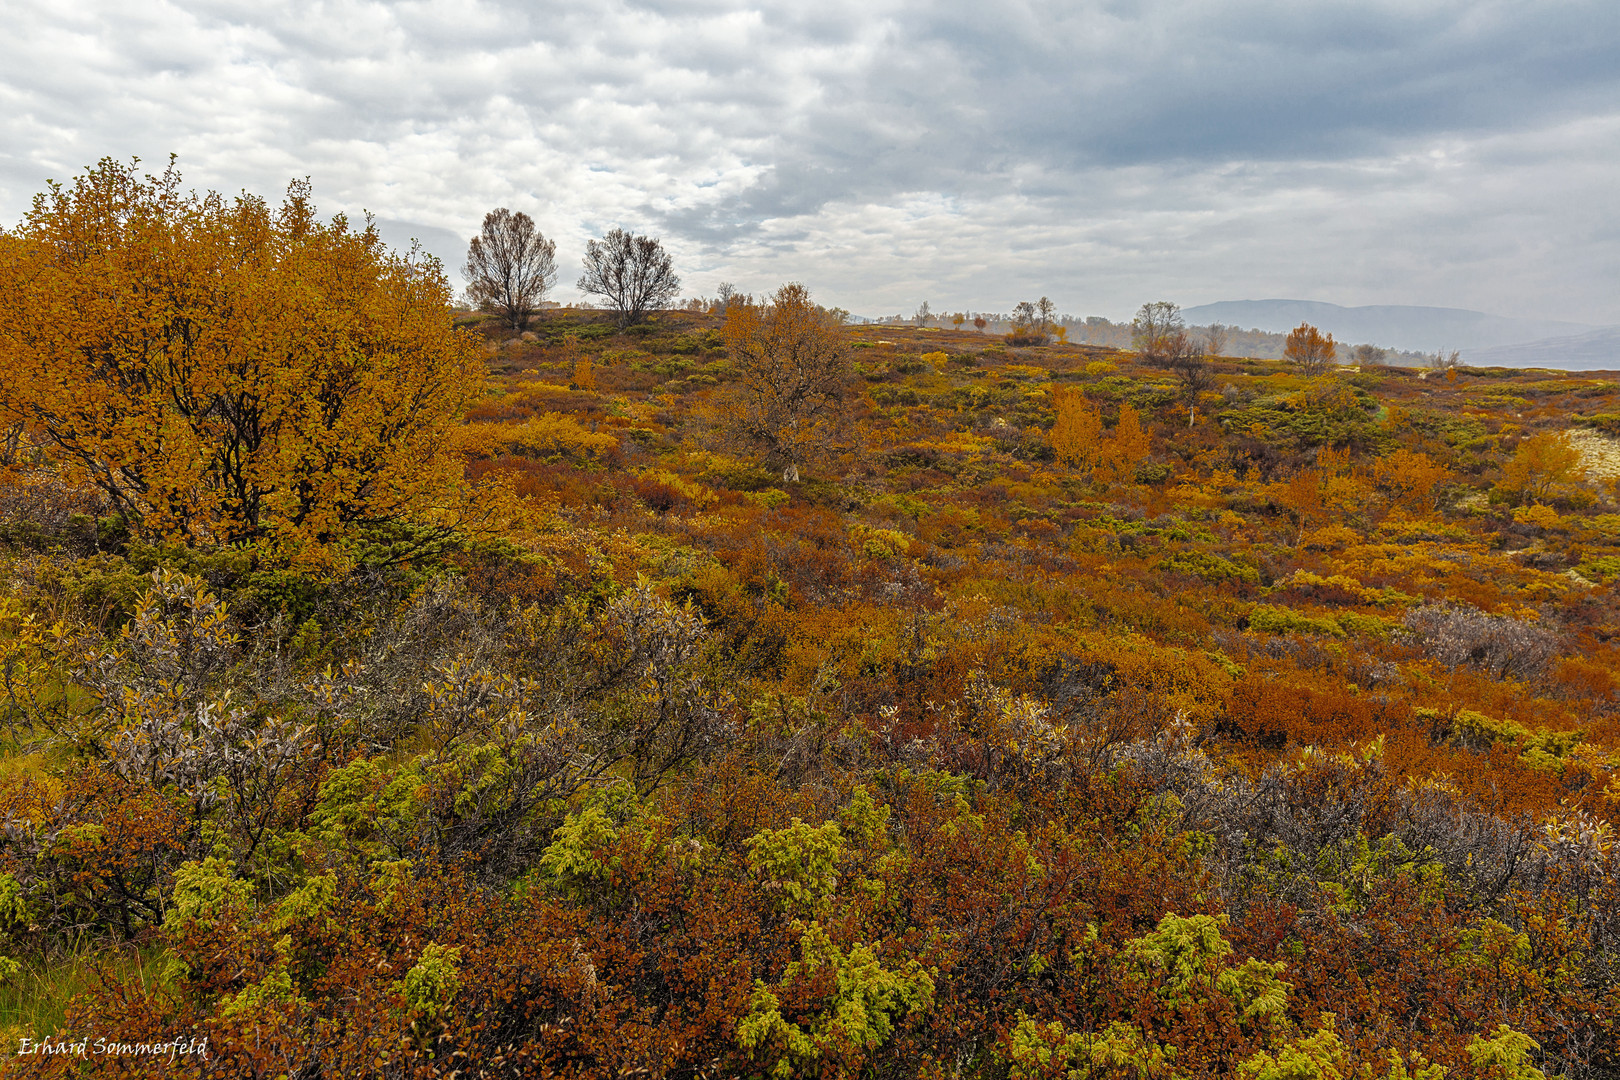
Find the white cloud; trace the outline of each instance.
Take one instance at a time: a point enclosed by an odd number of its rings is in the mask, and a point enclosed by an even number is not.
[[[1276,0],[976,4],[833,0],[826,3],[584,0],[576,3],[150,2],[23,0],[0,43],[0,220],[16,221],[33,192],[104,155],[160,161],[173,149],[190,184],[274,195],[291,177],[309,175],[324,209],[374,213],[447,249],[497,204],[527,211],[557,240],[565,269],[590,237],[617,225],[664,236],[693,293],[729,278],[757,291],[796,278],[830,301],[864,313],[948,307],[999,308],[1044,292],[1075,313],[1127,314],[1146,297],[1191,303],[1246,296],[1304,296],[1346,303],[1433,303],[1589,321],[1620,321],[1613,173],[1620,158],[1620,7],[1607,0],[1292,3]]]

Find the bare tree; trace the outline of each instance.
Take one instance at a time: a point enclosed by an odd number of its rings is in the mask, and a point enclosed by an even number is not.
[[[1205,351],[1211,357],[1224,355],[1228,339],[1229,328],[1223,324],[1217,322],[1211,324],[1206,328],[1204,336]]]
[[[645,236],[632,236],[623,229],[613,229],[601,241],[589,240],[584,261],[584,272],[577,285],[581,291],[606,298],[616,311],[620,328],[636,324],[644,320],[648,312],[664,308],[679,290],[680,280],[673,270],[672,259],[658,240]]]
[[[485,214],[480,236],[471,240],[464,272],[468,280],[467,295],[479,309],[499,312],[514,330],[523,330],[556,280],[555,243],[543,237],[528,215],[502,207]]]
[[[1176,376],[1189,411],[1189,427],[1194,423],[1199,395],[1213,387],[1214,375],[1210,363],[1210,357],[1194,338],[1183,329],[1169,334],[1162,342],[1162,362]]]
[[[917,309],[914,315],[914,323],[920,327],[928,325],[933,317],[929,303],[925,300]]]
[[[1179,306],[1167,300],[1143,304],[1132,323],[1133,343],[1143,361],[1162,365],[1168,358],[1177,334],[1184,334],[1184,327]]]
[[[1369,344],[1356,345],[1352,352],[1352,357],[1357,365],[1374,365],[1384,363],[1387,355],[1385,349]]]

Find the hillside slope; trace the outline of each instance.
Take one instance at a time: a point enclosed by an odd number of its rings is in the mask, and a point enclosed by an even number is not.
[[[1312,377],[1277,361],[1221,359],[1200,391],[1116,348],[1016,346],[977,333],[877,325],[828,331],[848,364],[797,481],[740,425],[752,386],[717,313],[669,312],[621,333],[604,313],[558,310],[521,335],[474,315],[488,377],[444,449],[484,508],[443,531],[364,521],[331,564],[291,564],[274,545],[189,548],[141,541],[104,502],[15,456],[0,481],[0,656],[6,681],[0,887],[0,1046],[54,1031],[208,1041],[209,1054],[148,1070],[181,1076],[1014,1077],[1389,1077],[1616,1076],[1620,1054],[1620,385],[1601,377],[1377,367]],[[0,1058],[0,1077],[135,1075],[127,1061]]]
[[[1463,361],[1471,365],[1522,368],[1548,368],[1573,371],[1620,371],[1620,327],[1611,327],[1576,335],[1552,337],[1520,344],[1463,350]]]
[[[1464,309],[1395,305],[1348,307],[1316,301],[1275,299],[1218,302],[1182,310],[1189,324],[1217,322],[1275,332],[1286,332],[1303,323],[1309,323],[1347,343],[1370,343],[1381,347],[1428,352],[1486,348],[1590,331],[1597,328],[1579,323],[1502,317]]]

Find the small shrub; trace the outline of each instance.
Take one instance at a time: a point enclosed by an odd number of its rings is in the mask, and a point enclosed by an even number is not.
[[[1548,664],[1559,652],[1560,636],[1537,624],[1506,616],[1490,615],[1468,606],[1448,603],[1426,605],[1409,612],[1404,621],[1405,628],[1413,634],[1428,655],[1453,669],[1468,664],[1499,678],[1531,678],[1543,674]]]
[[[1155,569],[1184,574],[1202,579],[1211,583],[1238,582],[1249,584],[1259,584],[1259,573],[1255,568],[1239,564],[1216,554],[1200,551],[1185,551],[1169,556],[1155,565]]]
[[[1325,636],[1344,637],[1344,631],[1335,619],[1323,617],[1310,617],[1288,608],[1271,605],[1257,605],[1250,614],[1248,626],[1252,630],[1268,633],[1307,633]]]

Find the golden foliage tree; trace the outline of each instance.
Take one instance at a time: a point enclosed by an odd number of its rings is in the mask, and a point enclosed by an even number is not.
[[[1307,323],[1303,323],[1289,334],[1284,349],[1285,357],[1309,373],[1323,372],[1334,363],[1337,354],[1335,342],[1331,334],[1324,335],[1316,328]]]
[[[1088,470],[1096,464],[1101,446],[1103,423],[1099,410],[1078,387],[1053,387],[1056,418],[1049,437],[1054,453],[1058,460],[1069,466]]]
[[[1373,467],[1373,478],[1378,488],[1386,493],[1392,502],[1409,512],[1420,515],[1431,512],[1435,508],[1437,487],[1449,476],[1449,472],[1443,464],[1422,453],[1403,448],[1375,463]]]
[[[1560,488],[1576,479],[1581,460],[1580,452],[1571,442],[1566,432],[1547,432],[1522,438],[1512,458],[1503,465],[1500,489],[1522,500],[1543,500]]]
[[[1310,528],[1334,520],[1345,520],[1363,512],[1372,491],[1372,483],[1365,470],[1352,464],[1350,452],[1346,449],[1335,449],[1325,445],[1318,448],[1315,467],[1300,469],[1287,481],[1270,485],[1272,499],[1291,512],[1299,525],[1298,542]]]
[[[449,285],[435,259],[391,253],[372,228],[352,231],[344,217],[319,221],[306,183],[294,182],[279,209],[254,196],[185,193],[173,162],[161,177],[138,177],[135,168],[105,159],[67,185],[52,184],[0,247],[0,351],[8,365],[0,402],[0,427],[20,424],[67,481],[96,486],[140,534],[203,543],[273,540],[298,548],[326,545],[358,523],[397,518],[440,520],[459,483],[459,464],[444,452],[449,427],[482,376],[474,343],[451,325]]]
[[[1136,468],[1147,459],[1151,448],[1151,438],[1147,431],[1142,427],[1138,410],[1127,402],[1120,406],[1118,418],[1107,448],[1109,452],[1106,463],[1116,481],[1126,481],[1134,479]]]
[[[831,446],[840,428],[850,369],[848,347],[837,317],[814,304],[805,286],[789,282],[763,303],[735,301],[727,305],[724,335],[739,381],[737,392],[724,403],[725,424],[737,442],[763,455],[768,465],[783,469],[785,478],[797,479],[799,466]]]
[[[1124,482],[1133,480],[1137,466],[1147,459],[1151,446],[1151,437],[1142,427],[1138,411],[1129,404],[1122,403],[1113,433],[1106,435],[1100,409],[1076,387],[1053,387],[1053,394],[1056,410],[1056,419],[1049,437],[1055,456],[1066,465],[1109,482]]]

